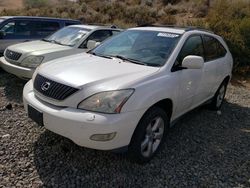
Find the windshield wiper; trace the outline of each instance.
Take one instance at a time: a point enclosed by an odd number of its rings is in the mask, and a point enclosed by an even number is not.
[[[112,56],[114,57],[125,61],[129,61],[129,62],[141,65],[143,65],[147,66],[149,64],[145,63],[141,62],[141,61],[130,58],[127,58],[123,56],[117,55],[116,56]]]
[[[51,40],[45,39],[40,39],[43,41],[47,42],[51,42]]]
[[[109,59],[112,59],[112,57],[110,56],[99,54],[94,53],[96,52],[86,52],[95,56],[101,57]]]
[[[54,43],[59,45],[68,46],[70,45],[64,44],[63,44],[55,40],[42,39],[42,41]]]

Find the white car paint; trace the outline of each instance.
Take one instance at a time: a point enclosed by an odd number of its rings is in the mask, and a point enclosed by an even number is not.
[[[80,48],[81,44],[86,40],[87,40],[90,35],[97,31],[101,30],[120,31],[119,29],[104,27],[105,26],[83,25],[72,25],[65,28],[81,28],[90,30],[85,32],[87,33],[73,46],[68,46],[60,45],[55,43],[47,42],[41,40],[22,43],[10,46],[5,50],[4,56],[0,58],[0,65],[4,70],[21,78],[27,79],[31,78],[35,70],[35,68],[28,67],[21,64],[24,59],[30,56],[42,56],[43,58],[42,64],[52,60],[59,58],[68,56],[85,52],[91,49],[86,48]],[[6,55],[6,50],[10,50],[13,52],[17,52],[23,55],[19,58],[16,62],[16,60],[9,59]]]
[[[40,66],[33,75],[33,79],[28,82],[25,87],[23,93],[23,100],[26,111],[29,105],[43,113],[44,125],[47,129],[64,136],[72,140],[79,145],[85,147],[103,150],[111,150],[123,147],[129,145],[132,136],[140,120],[145,112],[151,107],[160,101],[166,99],[170,99],[173,104],[171,122],[173,122],[182,115],[200,105],[213,97],[216,91],[225,78],[231,75],[233,60],[227,46],[219,36],[205,31],[197,30],[185,31],[185,29],[164,28],[164,27],[144,27],[140,28],[133,28],[129,30],[145,30],[174,33],[182,35],[167,61],[162,67],[154,67],[139,65],[128,63],[116,58],[111,59],[107,59],[89,54],[81,54],[55,60]],[[171,70],[181,49],[188,37],[196,34],[203,34],[212,36],[220,41],[226,49],[227,53],[225,57],[209,62],[205,63],[201,69],[189,69],[172,72]],[[125,89],[132,88],[136,90],[124,105],[120,113],[116,114],[109,114],[94,112],[78,109],[78,104],[85,99],[99,92]],[[34,90],[33,86],[37,73],[54,81],[80,89],[78,91],[64,100],[59,101],[46,97]],[[90,140],[91,135],[96,134],[106,134],[116,132],[116,136],[112,140],[104,142]]]

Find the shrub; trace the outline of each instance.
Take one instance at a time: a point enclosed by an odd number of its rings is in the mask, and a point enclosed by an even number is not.
[[[248,65],[250,67],[250,8],[248,2],[241,0],[234,2],[226,0],[220,0],[215,3],[213,8],[209,12],[207,19],[208,27],[216,33],[224,37],[233,55],[235,63],[235,67]]]
[[[47,6],[49,3],[49,1],[47,0],[24,0],[24,5],[29,8],[38,8],[43,6]]]

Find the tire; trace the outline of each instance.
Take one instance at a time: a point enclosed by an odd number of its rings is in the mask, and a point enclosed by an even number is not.
[[[213,98],[212,97],[212,102],[210,104],[210,109],[213,110],[219,110],[221,107],[224,101],[225,96],[227,88],[228,83],[227,81],[223,81],[222,83],[216,92]]]
[[[166,133],[168,132],[169,126],[169,118],[167,114],[162,108],[156,107],[152,107],[145,113],[136,128],[131,140],[128,150],[128,154],[130,159],[135,162],[140,163],[140,164],[145,163],[152,159],[155,155],[160,149],[166,137]]]

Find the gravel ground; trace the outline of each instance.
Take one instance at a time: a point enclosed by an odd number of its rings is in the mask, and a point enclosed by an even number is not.
[[[188,114],[171,129],[166,143],[161,151],[150,163],[143,165],[135,164],[131,162],[123,155],[119,155],[107,152],[97,151],[79,147],[67,139],[39,127],[26,117],[22,104],[22,88],[25,82],[0,70],[0,187],[12,187],[12,186],[23,187],[139,187],[250,187],[250,89],[243,86],[229,86],[225,104],[222,109],[222,114],[220,115],[203,107],[199,108]]]

